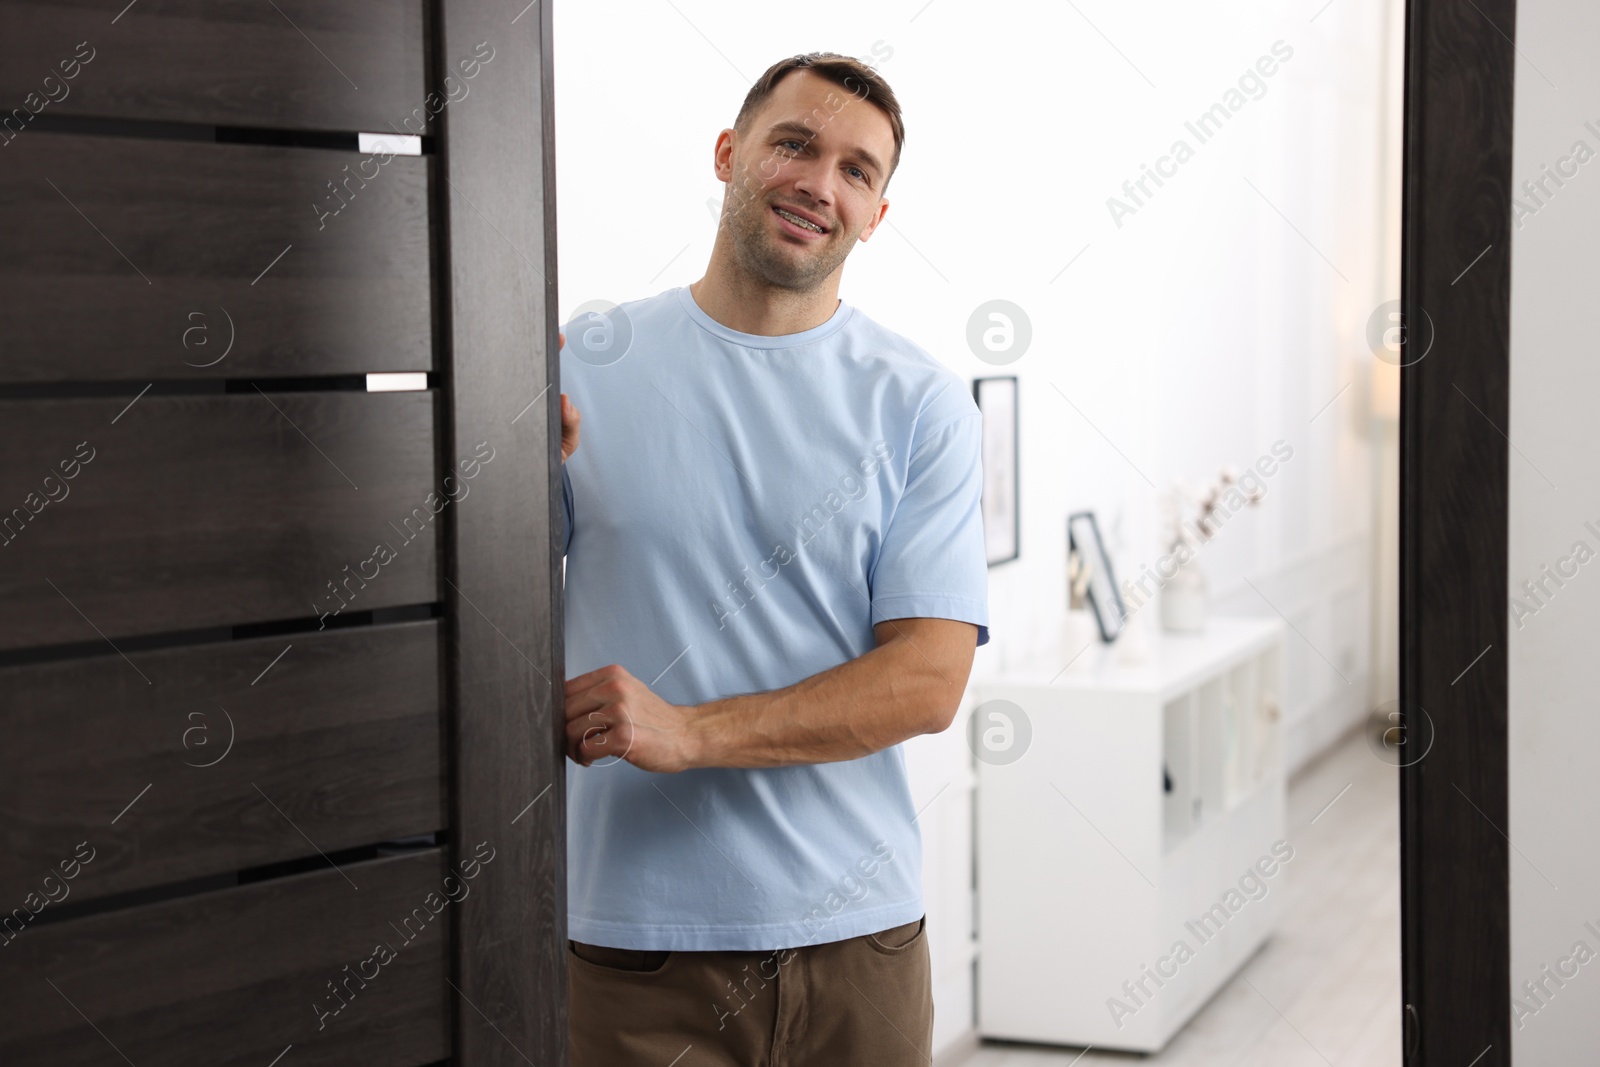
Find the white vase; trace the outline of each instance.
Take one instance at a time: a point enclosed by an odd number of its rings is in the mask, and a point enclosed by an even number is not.
[[[1160,593],[1160,610],[1163,630],[1176,633],[1198,633],[1203,631],[1206,617],[1207,581],[1197,561],[1192,560],[1178,567],[1173,577],[1162,585]]]

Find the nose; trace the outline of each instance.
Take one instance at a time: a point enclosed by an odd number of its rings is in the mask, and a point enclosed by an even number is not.
[[[833,201],[832,181],[836,180],[832,163],[820,160],[806,160],[792,172],[792,186],[796,193],[801,195],[820,213],[830,214]],[[792,160],[791,165],[802,161]]]

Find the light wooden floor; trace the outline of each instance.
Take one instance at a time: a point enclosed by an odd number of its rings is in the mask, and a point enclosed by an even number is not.
[[[1149,1056],[988,1041],[959,1067],[1090,1067],[1142,1063],[1175,1067],[1385,1067],[1401,1064],[1397,772],[1374,757],[1360,733],[1353,733],[1289,783],[1287,838],[1296,851],[1281,925],[1262,950],[1202,1009],[1159,1055]]]

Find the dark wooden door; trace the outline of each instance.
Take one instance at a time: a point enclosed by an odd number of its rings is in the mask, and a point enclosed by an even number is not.
[[[565,1058],[565,895],[559,548],[550,539],[550,506],[559,487],[549,0],[522,8],[479,0],[112,0],[0,0],[0,564],[0,1064],[560,1064]]]
[[[1511,1062],[1510,908],[1507,767],[1508,706],[1507,597],[1510,229],[1515,0],[1410,0],[1407,30],[1402,304],[1406,324],[1400,431],[1400,619],[1402,922],[1405,1060],[1408,1065],[1459,1064],[1500,1067]]]

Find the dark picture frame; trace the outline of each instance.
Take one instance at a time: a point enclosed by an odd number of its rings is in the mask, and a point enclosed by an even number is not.
[[[990,566],[1020,558],[1020,502],[1018,404],[1018,380],[1016,376],[999,376],[975,379],[973,383],[974,400],[983,416],[982,445],[983,477],[982,505],[986,559]]]
[[[1112,643],[1122,631],[1127,613],[1116,584],[1113,567],[1103,544],[1094,512],[1080,511],[1069,515],[1067,521],[1069,555],[1076,550],[1081,560],[1092,569],[1087,593],[1103,642]]]

